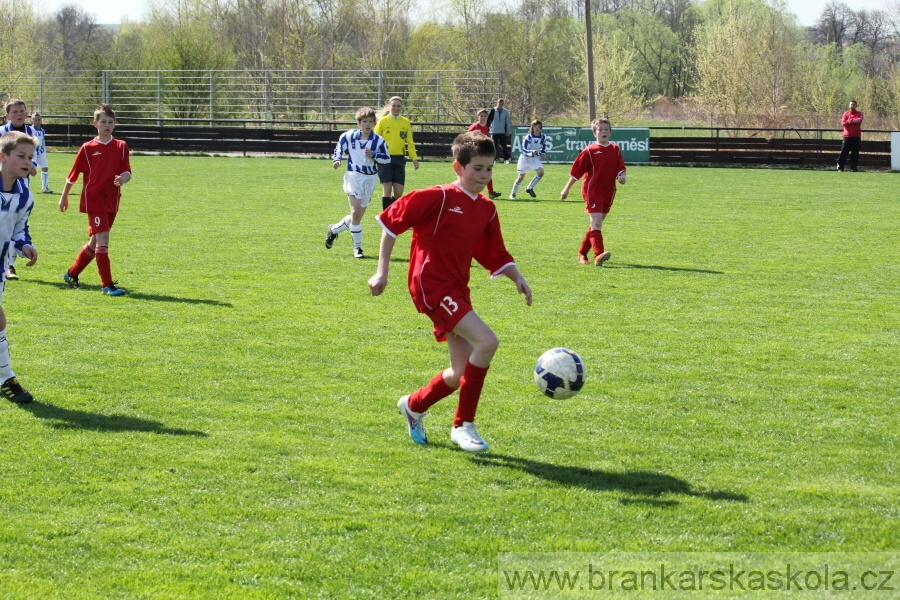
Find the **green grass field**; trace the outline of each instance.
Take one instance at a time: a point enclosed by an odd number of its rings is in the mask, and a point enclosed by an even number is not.
[[[482,397],[477,421],[492,451],[475,457],[461,452],[448,440],[455,396],[435,406],[426,422],[432,444],[422,448],[410,442],[395,403],[447,364],[446,347],[434,343],[428,319],[414,312],[404,281],[408,235],[397,245],[388,290],[376,299],[367,293],[380,231],[374,219],[377,196],[364,221],[366,260],[353,260],[349,235],[343,233],[330,252],[323,247],[325,226],[348,212],[340,177],[327,160],[137,156],[111,242],[113,273],[129,296],[104,297],[93,264],[81,277],[82,289],[69,291],[60,278],[85,240],[85,215],[57,211],[58,196],[40,195],[30,223],[40,262],[7,284],[4,299],[14,370],[37,400],[31,405],[0,404],[0,595],[4,598],[489,598],[498,596],[498,557],[504,552],[604,552],[897,551],[900,547],[898,410],[900,259],[900,176],[882,173],[632,167],[603,230],[612,259],[604,269],[578,265],[574,253],[588,222],[581,201],[558,202],[569,168],[551,164],[534,200],[497,200],[507,245],[535,292],[529,308],[510,282],[473,268],[473,304],[502,340]],[[586,361],[589,382],[573,400],[555,402],[538,394],[530,373],[537,356],[556,345],[575,349]],[[408,189],[452,180],[449,163],[427,163],[408,175]],[[58,192],[74,155],[51,154],[51,182]],[[516,167],[497,165],[496,188],[508,194]]]

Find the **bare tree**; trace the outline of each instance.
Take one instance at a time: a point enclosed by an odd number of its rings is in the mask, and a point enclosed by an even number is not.
[[[893,39],[893,27],[887,12],[882,10],[861,10],[854,13],[854,35],[853,43],[862,44],[870,53],[865,65],[866,75],[871,77],[887,70],[890,66],[885,54],[888,42]]]
[[[373,68],[388,69],[396,67],[394,56],[402,55],[402,50],[409,38],[412,25],[409,19],[413,4],[412,0],[371,0],[366,3],[368,25],[367,30],[368,34],[363,51],[363,55],[370,59]]]
[[[851,39],[854,28],[854,14],[851,8],[843,2],[832,0],[825,7],[814,27],[816,43],[827,44],[835,43],[840,48]]]

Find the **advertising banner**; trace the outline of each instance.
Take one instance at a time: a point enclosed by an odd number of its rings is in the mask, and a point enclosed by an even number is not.
[[[560,163],[571,164],[580,151],[596,139],[589,127],[549,127],[543,127],[543,132],[547,137],[547,163]],[[622,151],[626,164],[646,164],[650,162],[649,139],[649,128],[637,127],[618,127],[613,129],[611,140],[617,144]],[[522,141],[529,131],[529,127],[513,127],[512,143],[512,159],[517,160],[521,150]]]

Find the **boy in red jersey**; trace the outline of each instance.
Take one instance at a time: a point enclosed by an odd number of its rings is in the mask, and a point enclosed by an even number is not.
[[[489,111],[486,109],[481,109],[477,114],[478,121],[472,124],[467,130],[479,132],[486,136],[490,137],[490,129],[487,122]],[[491,199],[495,199],[500,197],[501,193],[494,191],[492,179],[490,179],[487,184],[488,196]]]
[[[80,172],[85,175],[80,200],[80,212],[87,213],[89,241],[80,251],[73,264],[62,277],[71,288],[79,287],[78,277],[95,257],[101,281],[101,290],[105,295],[116,296],[125,294],[126,290],[118,287],[112,278],[108,250],[110,231],[118,212],[121,195],[120,188],[131,180],[131,173],[128,146],[124,141],[112,138],[112,134],[116,124],[116,115],[112,108],[103,103],[95,110],[93,123],[98,133],[97,137],[81,146],[65,184],[59,203],[59,209],[64,213],[68,207],[68,195]]]
[[[573,184],[583,176],[582,193],[590,219],[589,229],[583,239],[578,252],[579,261],[583,264],[590,264],[587,255],[588,250],[593,249],[595,266],[602,266],[611,256],[611,252],[605,251],[601,230],[602,224],[612,205],[616,192],[616,181],[622,185],[626,184],[626,170],[623,156],[617,144],[610,142],[611,128],[608,119],[600,118],[593,121],[591,125],[597,143],[590,144],[579,153],[572,165],[569,180],[560,194],[561,200],[565,200]]]
[[[518,293],[524,294],[528,305],[532,304],[532,291],[505,247],[495,204],[480,194],[491,177],[495,153],[493,140],[476,132],[468,132],[458,135],[452,146],[453,166],[457,179],[451,184],[415,191],[402,197],[376,217],[383,229],[377,272],[368,281],[372,295],[379,296],[387,286],[391,254],[398,235],[412,228],[408,283],[414,305],[419,312],[427,314],[434,324],[434,335],[438,341],[447,341],[451,365],[435,375],[426,386],[399,400],[398,407],[407,422],[408,432],[415,443],[426,444],[427,438],[422,421],[429,407],[459,389],[460,393],[450,439],[464,450],[474,452],[487,450],[488,446],[476,431],[474,420],[481,392],[490,363],[499,345],[497,337],[472,308],[468,284],[472,258],[488,270],[493,279],[503,275],[515,282]]]

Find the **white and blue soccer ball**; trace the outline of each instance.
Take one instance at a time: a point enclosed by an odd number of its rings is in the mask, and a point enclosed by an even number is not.
[[[581,390],[586,378],[586,372],[583,360],[577,353],[565,348],[554,348],[542,354],[534,368],[534,378],[539,390],[548,397],[556,399],[566,399],[571,397]]]

